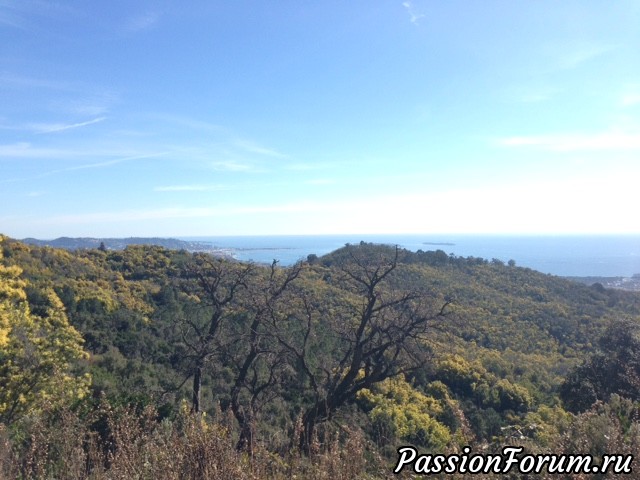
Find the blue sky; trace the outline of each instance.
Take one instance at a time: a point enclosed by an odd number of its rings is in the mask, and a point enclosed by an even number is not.
[[[358,233],[505,233],[509,234],[640,233],[637,209],[640,159],[640,1],[433,1],[185,1],[78,1],[0,0],[0,231],[13,237],[102,236],[167,236]]]

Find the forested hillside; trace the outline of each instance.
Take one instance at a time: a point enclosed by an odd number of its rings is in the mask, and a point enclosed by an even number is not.
[[[46,246],[70,250],[98,248],[112,250],[120,250],[125,248],[130,245],[152,245],[161,246],[168,249],[183,249],[191,252],[198,251],[218,252],[225,253],[219,249],[215,248],[210,242],[194,241],[188,241],[171,238],[143,238],[139,237],[121,238],[94,238],[90,237],[78,238],[61,237],[51,240],[41,240],[33,238],[27,238],[20,240],[24,243],[41,247]]]
[[[29,245],[1,236],[0,251],[0,419],[0,472],[6,476],[96,478],[138,475],[142,478],[203,478],[215,471],[231,478],[299,477],[308,478],[390,477],[398,446],[409,444],[428,452],[457,452],[467,444],[475,450],[490,451],[515,442],[534,452],[574,453],[637,452],[636,402],[640,388],[640,293],[586,286],[497,261],[449,256],[442,251],[413,253],[389,245],[351,244],[323,257],[312,256],[291,267],[243,263],[204,254],[151,246],[130,246],[120,251],[95,249],[71,251]],[[341,457],[343,449],[362,452],[357,461]]]

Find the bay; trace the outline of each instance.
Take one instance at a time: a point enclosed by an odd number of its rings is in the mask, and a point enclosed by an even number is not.
[[[528,236],[439,234],[421,235],[317,235],[181,237],[181,239],[209,242],[217,248],[223,249],[238,260],[270,263],[275,259],[283,265],[289,265],[312,254],[321,256],[348,244],[356,244],[361,241],[397,245],[412,251],[442,250],[448,254],[465,257],[478,257],[490,260],[495,258],[504,262],[514,260],[516,265],[559,276],[572,276],[629,277],[640,273],[640,235],[606,235]]]

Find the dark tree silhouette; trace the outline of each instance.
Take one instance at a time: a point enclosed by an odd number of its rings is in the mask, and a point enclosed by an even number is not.
[[[308,452],[317,424],[330,418],[336,410],[355,399],[358,392],[386,379],[404,373],[408,373],[420,366],[427,360],[429,350],[426,345],[426,336],[435,320],[445,316],[448,303],[443,301],[436,309],[425,292],[403,291],[391,284],[398,264],[398,249],[365,244],[358,246],[347,245],[342,253],[343,258],[339,263],[340,278],[328,280],[337,283],[351,295],[343,297],[337,305],[329,304],[308,294],[299,299],[298,313],[287,317],[287,335],[282,334],[278,337],[294,358],[299,372],[306,378],[310,391],[310,401],[302,416],[302,433],[299,447]],[[281,319],[274,318],[273,330],[284,332]]]
[[[283,375],[291,375],[286,352],[269,330],[268,321],[276,310],[280,308],[280,302],[290,285],[298,278],[302,267],[301,262],[287,269],[279,268],[275,260],[269,267],[233,262],[200,254],[185,270],[184,275],[187,281],[182,288],[185,293],[195,296],[200,306],[209,313],[205,315],[183,315],[179,320],[181,338],[188,351],[187,374],[193,379],[192,394],[192,412],[197,413],[201,411],[200,399],[203,375],[208,362],[215,357],[232,372],[233,376],[229,393],[229,406],[240,427],[238,449],[253,451],[255,418],[262,406],[270,400],[274,389],[281,384]]]
[[[253,264],[240,264],[202,254],[194,256],[194,261],[185,267],[183,276],[189,281],[183,283],[183,288],[188,295],[194,296],[209,313],[204,319],[185,315],[177,319],[181,339],[187,349],[187,370],[188,378],[192,378],[192,412],[199,413],[201,409],[201,392],[203,371],[213,356],[220,353],[221,340],[219,334],[222,325],[233,313],[234,302],[242,289],[246,289],[248,280],[256,268]]]
[[[228,343],[223,350],[224,360],[231,365],[236,376],[232,386],[230,407],[240,426],[238,449],[253,452],[256,417],[262,406],[269,402],[279,389],[292,374],[288,354],[270,329],[269,319],[273,317],[274,312],[287,308],[287,291],[300,274],[303,264],[299,263],[287,269],[279,269],[275,260],[268,270],[264,269],[254,276],[248,287],[244,301],[243,314],[228,337]]]

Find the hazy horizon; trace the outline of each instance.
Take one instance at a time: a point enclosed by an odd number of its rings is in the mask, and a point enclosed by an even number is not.
[[[604,4],[590,0],[578,2],[436,2],[431,0],[326,2],[320,4],[198,1],[80,3],[63,0],[53,3],[8,0],[0,4],[0,232],[15,238],[98,237],[157,237],[267,235],[463,234],[476,235],[608,235],[640,234],[636,211],[640,166],[640,65],[636,57],[640,42],[640,3],[630,0]]]
[[[374,237],[424,237],[426,241],[432,239],[440,242],[448,237],[477,238],[507,238],[511,239],[524,238],[534,239],[539,238],[547,239],[560,238],[596,238],[601,237],[618,238],[640,237],[640,233],[631,232],[627,233],[517,233],[500,232],[496,233],[452,232],[406,233],[401,232],[389,233],[373,233],[369,232],[359,233],[346,232],[342,233],[301,234],[297,233],[286,234],[250,234],[188,235],[178,234],[156,235],[129,235],[111,236],[83,235],[79,236],[67,235],[61,235],[53,237],[37,237],[31,236],[19,237],[1,231],[0,234],[18,240],[29,238],[47,241],[65,238],[121,239],[136,238],[146,239],[153,238],[172,239],[188,241],[207,241],[207,239],[228,238],[253,238],[260,239],[264,238],[311,237],[333,237],[358,238],[364,241]]]

